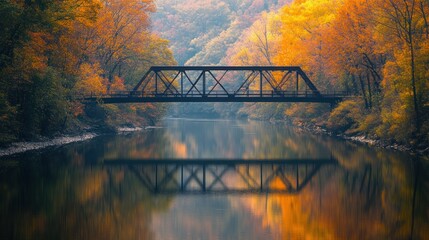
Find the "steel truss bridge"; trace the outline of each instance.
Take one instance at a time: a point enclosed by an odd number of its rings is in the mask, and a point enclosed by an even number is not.
[[[104,166],[111,170],[119,168],[125,170],[126,174],[134,174],[148,191],[154,194],[258,194],[266,193],[287,194],[297,194],[306,186],[323,166],[337,165],[337,161],[333,159],[319,159],[315,160],[309,159],[273,160],[213,159],[192,160],[182,159],[165,159],[151,160],[145,159],[141,160],[135,159],[117,159],[113,160],[104,160]]]
[[[107,103],[172,102],[314,102],[335,104],[350,96],[347,92],[320,92],[300,67],[292,66],[152,66],[131,91],[119,91],[96,95],[90,94],[76,98],[86,103]]]

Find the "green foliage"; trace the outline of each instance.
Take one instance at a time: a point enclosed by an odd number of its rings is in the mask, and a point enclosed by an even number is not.
[[[5,94],[5,93],[0,92],[0,131],[1,135],[0,140],[0,145],[16,140],[16,133],[18,125],[17,118],[16,120],[16,115],[17,111],[15,107],[12,107],[9,103]]]
[[[63,129],[65,125],[67,117],[67,101],[65,97],[65,90],[62,85],[62,80],[58,73],[50,67],[45,74],[32,76],[32,81],[28,88],[25,99],[21,104],[22,111],[20,115],[20,118],[23,125],[21,135],[25,137],[30,137],[34,135],[50,135]]]
[[[154,11],[153,1],[149,0],[142,1],[132,0],[124,1],[94,0],[34,1],[17,1],[7,0],[0,2],[0,13],[2,17],[0,21],[0,91],[0,144],[22,139],[29,139],[39,136],[50,136],[58,132],[67,131],[69,127],[81,127],[76,118],[86,123],[112,126],[123,123],[144,122],[144,118],[150,118],[152,122],[156,121],[165,111],[163,106],[140,107],[137,111],[127,107],[101,106],[83,106],[70,100],[70,95],[93,92],[100,94],[110,90],[123,90],[135,84],[150,65],[167,65],[176,64],[167,41],[149,32],[149,14]],[[122,117],[133,113],[135,117]]]

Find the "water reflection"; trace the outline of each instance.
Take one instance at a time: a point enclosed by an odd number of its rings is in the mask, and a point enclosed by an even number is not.
[[[306,159],[298,160],[268,160],[264,159],[260,160],[205,159],[185,160],[184,159],[140,160],[134,159],[122,160],[105,160],[105,166],[110,170],[118,170],[132,172],[140,181],[143,187],[144,187],[153,194],[243,194],[255,193],[276,194],[297,194],[307,185],[322,167],[336,164],[337,162],[333,159],[324,159],[310,160]]]
[[[176,120],[166,120],[162,128],[132,134],[101,137],[88,142],[73,144],[39,153],[32,152],[0,159],[0,239],[411,239],[427,239],[429,226],[429,193],[429,160],[424,158],[411,159],[411,155],[366,147],[324,136],[316,136],[277,124],[250,122],[202,120]],[[204,159],[205,164],[186,166],[182,176],[180,163],[144,167],[138,162],[117,162],[114,167],[107,162],[122,159],[179,159]],[[242,159],[249,161],[257,159],[296,159],[293,165],[267,164],[262,168],[262,185],[260,179],[260,165],[210,165],[212,157],[229,160]],[[306,163],[306,159],[335,159],[335,164]],[[231,189],[252,190],[246,195],[228,194]],[[182,194],[188,192],[203,193],[203,185],[206,191],[219,192],[224,194]],[[281,194],[272,194],[269,190],[282,190]],[[169,194],[159,194],[162,190],[169,190]],[[202,178],[205,166],[206,183]]]

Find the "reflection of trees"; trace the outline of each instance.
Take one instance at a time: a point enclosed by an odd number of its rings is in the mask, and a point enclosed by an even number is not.
[[[150,229],[154,212],[170,207],[168,216],[176,217],[166,223],[167,227],[176,230],[178,238],[196,237],[207,235],[217,236],[216,230],[224,228],[223,238],[244,236],[240,229],[250,226],[259,231],[269,232],[286,239],[290,238],[327,239],[409,239],[413,227],[412,239],[425,239],[429,228],[429,215],[427,203],[429,199],[429,163],[427,158],[410,161],[408,155],[375,149],[322,136],[314,136],[278,125],[255,122],[243,124],[239,122],[177,122],[170,123],[168,130],[156,129],[135,134],[101,138],[88,142],[66,146],[39,157],[28,154],[19,161],[2,161],[0,168],[0,239],[150,239],[154,236]],[[338,160],[339,165],[320,168],[299,193],[292,195],[245,196],[239,199],[232,197],[216,199],[204,195],[199,198],[175,198],[180,203],[171,205],[168,196],[154,198],[142,185],[142,180],[128,168],[111,169],[96,164],[107,158],[173,158],[179,156],[195,158],[204,157],[284,158],[328,158],[332,155]],[[280,188],[288,184],[285,178],[292,182],[296,175],[286,169],[263,169],[263,174],[277,173],[270,181],[270,187]],[[208,168],[209,177],[221,176],[224,169]],[[243,175],[254,174],[257,179],[259,170],[248,170],[244,167],[239,169]],[[179,171],[167,169],[162,175],[177,175]],[[245,231],[246,239],[252,237],[253,231]],[[299,176],[306,176],[305,169],[299,169]],[[177,182],[165,182],[165,186],[169,187]],[[169,231],[162,236],[174,238]],[[158,227],[165,227],[163,221],[158,221]],[[220,213],[216,207],[221,203],[220,209],[226,209]],[[224,187],[218,180],[216,187]],[[149,175],[154,173],[149,170],[145,174]],[[224,229],[225,224],[232,229]]]
[[[243,126],[245,132],[251,132],[255,133],[245,139],[247,147],[245,153],[244,158],[282,158],[286,159],[295,158],[311,158],[315,159],[320,158],[326,158],[330,157],[329,149],[320,144],[321,140],[319,136],[315,136],[298,130],[292,127],[288,127],[281,124],[269,124],[262,122],[249,122],[251,123]]]
[[[292,128],[288,128],[283,125],[252,121],[244,123],[239,121],[208,121],[204,122],[195,120],[188,121],[172,121],[168,124],[173,126],[166,134],[170,146],[179,143],[185,145],[187,150],[187,157],[192,158],[210,158],[219,157],[232,158],[259,159],[282,158],[286,159],[291,158],[326,158],[330,156],[329,150],[322,144],[319,136],[312,136],[307,133],[298,131]]]
[[[41,160],[37,157],[18,162],[19,166],[9,169],[0,176],[1,193],[0,198],[1,213],[0,228],[0,239],[7,239],[151,239],[153,235],[150,229],[151,212],[167,208],[169,202],[169,198],[152,198],[146,190],[140,187],[140,182],[134,176],[121,169],[113,171],[97,166],[77,166],[72,164],[62,155],[49,156],[49,160]],[[77,153],[70,152],[64,155]]]
[[[415,177],[414,180],[413,189],[411,221],[411,239],[424,239],[428,233],[429,211],[427,203],[429,203],[429,159],[428,157],[414,160],[414,173]]]
[[[152,129],[141,132],[133,133],[118,136],[114,136],[104,141],[105,148],[104,159],[124,157],[137,158],[160,158],[165,157],[165,145],[166,139],[165,134],[165,129],[160,128],[158,129]]]
[[[241,156],[244,150],[244,145],[242,142],[244,135],[243,131],[240,127],[234,126],[235,122],[233,121],[216,121],[188,120],[183,121],[171,121],[168,123],[170,127],[166,137],[168,139],[166,148],[179,144],[185,146],[186,152],[185,156],[188,158],[212,158],[217,157],[232,158],[236,158]],[[175,152],[173,152],[171,157],[184,156]]]
[[[264,222],[285,238],[299,236],[303,238],[330,239],[410,239],[412,223],[414,219],[414,228],[413,239],[426,239],[429,217],[427,205],[429,185],[428,166],[427,161],[418,160],[418,167],[414,166],[412,162],[395,154],[382,151],[376,154],[380,158],[374,158],[370,161],[360,162],[352,168],[334,167],[320,169],[319,173],[301,193],[295,196],[288,196],[270,195],[266,199],[254,197],[244,203],[258,214],[264,217]],[[414,218],[412,215],[414,176],[418,176],[415,201]],[[360,158],[365,159],[365,155]]]

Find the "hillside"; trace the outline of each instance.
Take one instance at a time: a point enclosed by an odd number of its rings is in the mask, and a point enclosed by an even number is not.
[[[216,65],[224,63],[224,59],[228,48],[232,47],[240,37],[245,29],[249,28],[259,17],[264,12],[274,11],[287,4],[291,0],[246,0],[242,1],[234,0],[206,0],[202,1],[196,0],[187,0],[183,1],[171,0],[159,0],[156,2],[157,8],[157,12],[152,15],[152,20],[153,30],[161,35],[162,37],[170,40],[171,48],[179,65]]]

